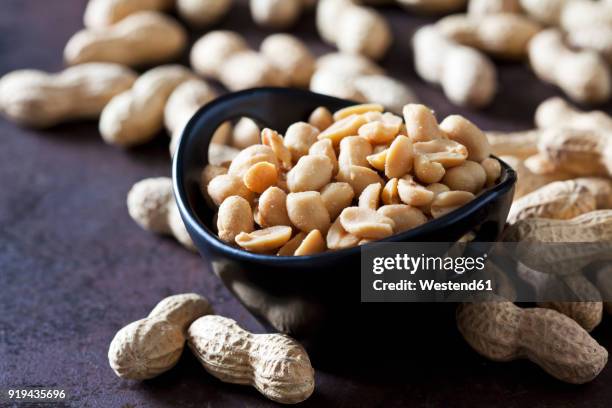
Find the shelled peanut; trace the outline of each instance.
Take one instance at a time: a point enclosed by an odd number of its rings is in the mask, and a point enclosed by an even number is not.
[[[296,37],[289,34],[274,34],[268,37],[262,42],[260,52],[250,49],[243,37],[239,34],[231,31],[211,31],[200,38],[194,45],[191,51],[190,58],[192,67],[198,74],[221,81],[225,87],[233,91],[260,86],[289,86],[304,87],[308,85],[314,68],[314,58],[304,43]]]
[[[330,53],[317,58],[316,69],[310,81],[310,91],[352,100],[359,102],[379,103],[389,110],[395,112],[400,112],[404,105],[416,102],[417,98],[411,89],[403,83],[384,74],[383,70],[374,63],[366,58],[361,56],[341,53]]]
[[[332,114],[320,106],[310,117],[320,128],[301,121],[288,127],[284,137],[271,129],[261,131],[261,143],[246,148],[235,157],[227,169],[211,179],[215,169],[209,166],[205,170],[203,190],[214,206],[218,206],[217,227],[220,239],[253,252],[284,255],[303,255],[344,248],[387,237],[416,227],[456,209],[469,202],[487,186],[492,186],[501,175],[501,165],[490,156],[490,148],[486,136],[473,124],[461,116],[451,115],[439,124],[430,109],[422,105],[409,104],[404,107],[404,118],[383,111],[383,106],[375,104],[365,104],[347,107]]]
[[[147,317],[131,323],[119,330],[111,342],[108,353],[109,364],[118,377],[127,379],[138,380],[150,379],[170,369],[178,362],[185,345],[188,327],[199,317],[213,312],[212,308],[207,299],[197,294],[188,293],[168,297],[159,302]]]
[[[114,96],[129,89],[136,79],[136,74],[131,70],[120,65],[109,63],[88,63],[68,68],[58,73],[52,74],[37,70],[18,70],[9,73],[0,78],[0,111],[6,118],[24,126],[40,128],[46,128],[67,121],[82,119],[97,119],[104,107]]]
[[[128,211],[132,219],[145,230],[164,235],[172,235],[177,241],[190,250],[195,251],[194,245],[188,233],[180,216],[172,191],[172,180],[167,177],[158,177],[156,178],[148,178],[135,183],[127,195],[127,203]]]
[[[467,303],[460,306],[457,311],[457,325],[464,338],[478,353],[491,360],[503,362],[526,358],[538,365],[549,374],[562,381],[575,384],[582,384],[593,380],[604,368],[608,359],[608,352],[572,319],[554,310],[542,308],[532,308],[522,309],[510,302],[497,300],[475,303]]]
[[[130,15],[113,25],[106,27],[81,30],[71,37],[64,50],[64,58],[67,64],[74,65],[89,62],[112,62],[130,66],[139,66],[157,64],[173,60],[178,57],[187,44],[187,34],[183,27],[171,17],[155,11],[141,11]]]
[[[472,48],[460,45],[446,38],[437,27],[431,25],[422,27],[416,31],[412,39],[415,67],[417,74],[426,81],[432,83],[440,85],[448,99],[455,104],[462,106],[484,107],[492,101],[497,89],[497,78],[496,69],[492,62],[483,54]]]
[[[327,42],[334,45],[342,52],[362,55],[375,60],[383,57],[391,44],[392,38],[391,31],[387,22],[377,11],[371,8],[362,6],[351,0],[320,0],[317,7],[316,22],[317,28],[322,38]]]
[[[532,37],[538,33],[541,29],[540,25],[520,14],[508,13],[496,13],[475,17],[464,14],[451,15],[438,21],[436,25],[445,36],[461,44],[476,48],[497,57],[507,59],[522,59],[526,57],[528,44]]]

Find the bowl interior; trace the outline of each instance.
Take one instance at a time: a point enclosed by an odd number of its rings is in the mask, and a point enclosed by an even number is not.
[[[325,253],[303,257],[282,257],[254,254],[228,245],[217,238],[213,224],[214,211],[206,204],[200,189],[201,170],[208,164],[208,146],[214,132],[223,122],[245,116],[253,119],[261,126],[283,131],[295,121],[306,121],[310,113],[318,106],[326,106],[331,112],[356,103],[355,102],[318,94],[303,90],[283,88],[258,88],[225,95],[200,109],[193,117],[185,128],[174,157],[173,168],[174,189],[180,211],[189,231],[217,249],[235,257],[246,259],[258,258],[263,261],[275,259],[275,262],[289,265],[297,259],[326,257],[330,253]],[[460,223],[468,219],[473,220],[478,219],[474,215],[485,210],[491,202],[499,199],[511,191],[516,180],[516,173],[505,163],[501,160],[502,174],[498,183],[479,194],[476,199],[464,206],[442,217],[432,220],[421,226],[383,240],[389,242],[417,242],[438,241],[442,228],[447,230],[445,236],[453,238],[452,234],[448,235],[449,226]],[[496,233],[480,236],[480,241],[492,241],[496,239]],[[333,252],[359,252],[359,247],[355,247]],[[458,233],[462,228],[457,228],[457,239],[464,233]]]

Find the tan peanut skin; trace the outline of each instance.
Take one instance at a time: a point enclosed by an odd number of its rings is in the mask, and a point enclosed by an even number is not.
[[[608,359],[608,352],[601,346],[577,323],[568,317],[551,309],[536,308],[522,309],[509,302],[493,302],[461,304],[457,311],[457,325],[465,340],[481,355],[495,361],[510,361],[524,357],[535,363],[552,376],[562,381],[575,384],[581,384],[593,380],[604,368]]]
[[[188,329],[188,345],[194,354],[208,372],[222,381],[237,384],[251,385],[268,398],[277,402],[288,404],[298,403],[308,398],[314,390],[314,372],[307,354],[301,345],[286,335],[278,334],[252,334],[239,327],[234,320],[214,315],[198,318]]]
[[[142,11],[131,15],[112,26],[101,29],[85,29],[78,32],[71,37],[64,50],[64,59],[69,66],[89,62],[112,62],[130,66],[140,66],[160,63],[169,61],[177,57],[187,44],[187,34],[180,24],[170,17],[156,11]]]
[[[66,69],[58,73],[51,74],[36,70],[17,70],[4,75],[0,80],[0,112],[7,118],[21,125],[38,128],[44,128],[75,119],[93,119],[98,117],[107,103],[116,95],[130,88],[136,79],[136,74],[131,70],[118,64],[106,63],[89,63]]]
[[[186,338],[186,329],[192,321],[205,314],[212,313],[212,309],[207,299],[197,294],[189,293],[167,297],[157,304],[148,317],[131,323],[119,330],[111,342],[108,353],[109,364],[119,377],[128,379],[141,380],[152,378],[170,369],[176,364],[182,353]]]

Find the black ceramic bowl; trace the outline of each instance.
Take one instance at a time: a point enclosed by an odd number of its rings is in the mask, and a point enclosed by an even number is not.
[[[199,110],[185,128],[174,159],[173,168],[174,189],[181,215],[194,242],[204,258],[211,263],[214,271],[233,294],[259,319],[267,326],[293,335],[302,340],[311,352],[330,351],[336,355],[347,349],[346,338],[366,340],[372,333],[387,344],[391,340],[406,339],[405,334],[409,328],[422,327],[409,336],[412,341],[427,340],[432,334],[431,323],[443,331],[454,331],[452,324],[452,309],[444,304],[392,303],[360,303],[360,247],[302,257],[282,257],[255,254],[227,245],[216,237],[213,224],[214,211],[207,206],[202,196],[199,183],[202,170],[207,164],[207,151],[212,134],[222,122],[244,116],[251,117],[261,125],[282,131],[295,121],[306,120],[315,107],[324,106],[333,112],[354,102],[295,89],[275,88],[260,88],[225,95]],[[493,241],[497,239],[504,225],[512,199],[516,175],[510,167],[502,162],[502,175],[498,184],[482,193],[476,199],[459,209],[419,227],[384,240],[391,242],[454,242],[469,231],[477,231],[476,241]]]

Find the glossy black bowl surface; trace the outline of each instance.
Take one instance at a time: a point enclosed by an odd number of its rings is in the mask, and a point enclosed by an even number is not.
[[[245,116],[252,118],[261,125],[283,132],[292,123],[306,119],[317,106],[325,106],[333,112],[354,102],[300,90],[281,88],[260,88],[225,95],[200,109],[186,126],[176,152],[173,165],[174,190],[181,215],[194,242],[203,257],[211,263],[214,271],[235,296],[258,318],[269,327],[291,334],[301,339],[311,351],[330,351],[334,354],[346,349],[345,338],[361,333],[360,337],[364,339],[364,326],[378,338],[394,339],[405,338],[407,328],[396,325],[398,320],[422,327],[434,325],[418,332],[430,334],[420,339],[426,341],[434,328],[446,332],[452,319],[452,310],[447,304],[383,303],[360,303],[360,247],[303,257],[282,257],[255,254],[230,246],[219,240],[214,231],[213,220],[214,212],[204,201],[200,188],[201,170],[206,166],[208,145],[215,130],[223,122]],[[409,231],[384,239],[389,242],[453,242],[473,230],[478,241],[495,241],[502,231],[512,199],[516,175],[510,167],[502,162],[502,176],[498,184],[482,193],[476,199],[454,212]],[[411,335],[412,340],[420,340]]]

